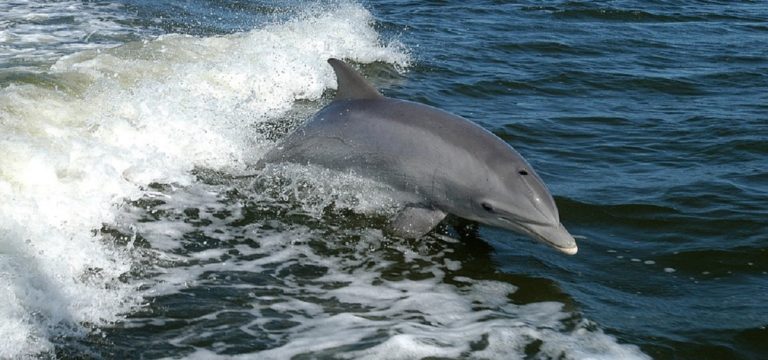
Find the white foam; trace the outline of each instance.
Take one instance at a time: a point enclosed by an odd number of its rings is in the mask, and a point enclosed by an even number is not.
[[[245,33],[204,38],[174,35],[113,48],[77,52],[58,60],[47,76],[55,82],[55,87],[13,84],[0,91],[0,248],[0,313],[3,319],[0,329],[0,358],[11,358],[53,350],[52,338],[87,332],[81,324],[105,325],[120,319],[143,300],[137,284],[118,280],[140,261],[130,248],[118,247],[92,233],[103,225],[119,223],[115,216],[124,201],[146,195],[146,185],[154,181],[185,186],[195,183],[190,171],[195,167],[240,171],[269,145],[253,125],[281,117],[297,99],[319,99],[324,89],[335,86],[331,70],[324,60],[330,57],[348,58],[363,62],[384,61],[405,65],[408,57],[398,44],[382,43],[372,26],[372,15],[359,5],[343,3],[333,9],[315,9],[292,20]],[[1,38],[20,44],[39,44],[68,43],[85,35],[81,29],[60,39],[42,37],[43,28],[5,29]],[[164,228],[153,240],[154,256],[175,261],[173,254],[161,250],[173,248],[183,228]],[[80,15],[84,2],[35,7],[37,16],[53,16],[67,6]],[[0,7],[4,19],[18,17],[25,7]],[[19,47],[21,53],[42,57],[50,56]],[[198,257],[217,256],[214,250]]]
[[[37,69],[42,65],[49,64],[60,56],[78,51],[118,45],[117,40],[136,33],[137,29],[133,29],[124,24],[127,19],[119,9],[121,5],[102,2],[87,2],[67,0],[54,2],[33,0],[0,1],[0,65],[11,66],[18,68]],[[100,39],[98,43],[88,41],[93,34],[99,34]]]
[[[154,295],[173,294],[183,283],[195,287],[222,283],[200,278],[201,274],[253,273],[262,274],[271,280],[246,282],[253,291],[249,321],[246,325],[230,324],[258,341],[267,337],[275,344],[263,351],[232,356],[219,354],[227,352],[227,344],[197,349],[183,356],[191,358],[282,359],[300,356],[330,354],[337,358],[362,359],[380,359],[384,353],[388,359],[407,359],[429,357],[506,359],[522,359],[532,350],[542,357],[573,359],[648,359],[635,346],[623,345],[588,322],[577,324],[571,330],[566,324],[573,314],[563,310],[563,303],[546,302],[518,305],[509,302],[509,295],[518,290],[515,286],[497,281],[478,280],[463,276],[453,277],[454,286],[446,282],[447,271],[456,265],[445,266],[452,251],[441,243],[433,244],[431,252],[420,249],[422,245],[390,241],[375,230],[340,229],[329,235],[322,230],[294,225],[287,229],[262,230],[259,223],[233,226],[227,224],[242,217],[237,211],[223,219],[212,218],[215,207],[199,212],[199,218],[211,221],[202,231],[204,236],[228,243],[238,239],[257,239],[259,247],[236,247],[241,256],[222,262],[164,267],[157,286],[147,291]],[[412,271],[432,275],[420,280],[398,279],[388,281],[386,276],[397,257],[408,258],[412,264],[421,264]],[[193,329],[206,328],[201,324],[222,314],[221,310],[212,308],[212,312],[192,321],[193,326],[171,341],[179,346],[204,338]],[[170,202],[159,207],[170,220],[189,205],[216,203],[205,192],[199,192],[201,198],[181,197],[182,203]],[[291,272],[281,271],[297,265],[323,268],[323,274],[302,282]],[[276,320],[294,323],[283,330],[270,331],[269,324]],[[208,249],[185,255],[189,258],[215,258]],[[315,240],[331,250],[320,252],[309,244]],[[150,240],[155,235],[140,224],[140,232]],[[357,241],[352,245],[344,239],[353,234]]]

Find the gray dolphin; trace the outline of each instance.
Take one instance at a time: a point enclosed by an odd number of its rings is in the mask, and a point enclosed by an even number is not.
[[[391,223],[391,230],[400,236],[414,238],[424,235],[436,226],[447,214],[526,234],[567,254],[575,254],[578,249],[574,239],[560,222],[558,211],[551,195],[538,175],[515,149],[487,130],[463,118],[427,105],[385,97],[347,64],[337,59],[328,59],[337,76],[338,87],[335,99],[261,158],[260,164],[285,162],[314,165],[341,171],[352,170],[357,174],[385,183],[409,195],[405,206]]]

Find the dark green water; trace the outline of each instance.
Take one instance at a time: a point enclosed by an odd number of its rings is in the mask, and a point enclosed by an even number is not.
[[[10,13],[4,27],[42,33],[50,24],[83,32],[66,40],[22,43],[22,35],[7,36],[0,80],[3,89],[1,150],[55,144],[52,154],[67,153],[67,160],[51,162],[70,207],[101,214],[94,206],[78,208],[102,193],[68,191],[103,184],[106,199],[122,194],[112,207],[116,214],[71,230],[74,215],[58,215],[48,228],[17,221],[10,214],[47,214],[36,196],[35,177],[12,177],[15,162],[0,163],[0,184],[15,191],[0,227],[9,235],[0,239],[0,252],[14,261],[0,267],[9,279],[25,279],[23,264],[49,261],[41,255],[21,255],[24,241],[59,249],[55,234],[71,244],[78,231],[119,254],[94,263],[75,260],[86,245],[63,246],[63,268],[86,268],[49,281],[4,287],[24,311],[8,305],[8,323],[33,324],[32,341],[16,340],[0,350],[0,357],[81,358],[469,358],[584,359],[588,358],[759,359],[768,355],[768,7],[767,1],[580,1],[462,2],[429,1],[323,2],[171,2],[123,1],[116,5],[79,3],[110,27],[91,29],[72,17],[28,18]],[[322,76],[325,55],[357,59],[363,72],[389,96],[430,104],[477,122],[514,146],[536,169],[555,196],[563,222],[578,239],[580,253],[570,258],[520,235],[449,218],[436,233],[416,241],[395,240],[380,233],[396,205],[381,185],[316,169],[275,169],[241,180],[266,147],[332,99]],[[16,109],[28,100],[63,116],[53,123],[92,135],[60,136],[37,123],[39,117]],[[40,290],[46,296],[86,305],[52,310],[22,295]],[[64,54],[113,46],[119,48],[72,60],[70,68],[56,62]],[[76,162],[83,148],[115,169],[116,173]],[[95,288],[119,295],[92,304],[67,293],[85,291],[90,299],[100,296]],[[379,35],[374,46],[356,36],[369,31]],[[188,38],[153,39],[171,32],[192,35]],[[81,80],[95,71],[112,80]],[[116,190],[125,179],[136,191]],[[59,159],[42,151],[29,158]],[[113,270],[106,263],[126,264]],[[372,15],[361,20],[355,11]]]

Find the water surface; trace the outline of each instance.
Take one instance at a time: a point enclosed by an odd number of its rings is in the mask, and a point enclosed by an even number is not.
[[[664,1],[443,2],[421,1],[342,2],[240,1],[224,4],[200,1],[156,2],[126,0],[114,3],[21,1],[0,5],[0,305],[0,358],[402,358],[557,358],[760,359],[768,350],[768,307],[768,160],[768,6],[763,2]],[[266,149],[332,99],[335,82],[327,57],[350,59],[386,95],[435,105],[479,123],[513,145],[535,167],[555,195],[564,224],[579,237],[580,253],[570,258],[517,234],[449,219],[436,233],[408,242],[380,232],[399,205],[384,186],[346,174],[295,166],[271,167],[252,178],[253,166]]]

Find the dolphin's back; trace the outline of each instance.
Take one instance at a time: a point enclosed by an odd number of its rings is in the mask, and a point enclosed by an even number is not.
[[[290,162],[302,164],[312,164],[338,170],[352,170],[359,174],[387,183],[401,190],[414,191],[436,202],[448,192],[460,190],[451,187],[463,188],[479,181],[487,181],[488,165],[506,161],[514,161],[516,152],[506,143],[481,127],[462,118],[432,107],[412,102],[381,97],[372,99],[337,100],[328,105],[263,158],[264,162]],[[503,159],[504,154],[510,154],[509,159]]]
[[[427,105],[384,97],[349,65],[337,59],[328,59],[337,76],[338,89],[335,99],[263,158],[264,162],[291,162],[303,164],[314,164],[333,169],[344,170],[352,169],[361,174],[373,177],[406,190],[413,190],[414,180],[437,179],[445,175],[470,181],[483,174],[488,165],[513,164],[522,158],[506,143],[481,127],[460,117]]]

